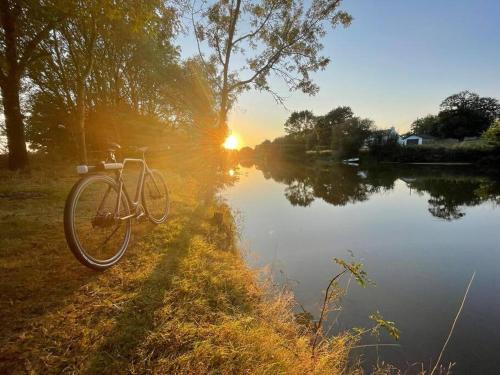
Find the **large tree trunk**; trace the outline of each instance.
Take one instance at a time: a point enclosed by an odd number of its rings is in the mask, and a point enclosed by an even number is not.
[[[20,109],[19,89],[20,83],[16,77],[8,77],[2,88],[2,96],[8,145],[9,155],[8,162],[8,166],[10,170],[26,169],[28,166],[28,158],[24,130],[23,120]]]
[[[17,28],[17,21],[15,16],[12,12],[10,5],[6,0],[1,0],[0,12],[5,41],[5,69],[1,75],[1,87],[9,154],[8,167],[12,170],[24,169],[28,167],[28,160],[25,139],[23,119],[21,114],[19,94],[20,90],[20,67],[18,63]]]
[[[227,101],[228,103],[227,93],[222,93],[221,96],[221,107],[219,113],[219,122],[218,127],[219,125],[219,130],[223,131],[227,131],[227,124],[228,110],[228,106]]]
[[[230,93],[229,82],[229,68],[236,26],[239,20],[240,12],[241,0],[236,0],[235,8],[231,12],[231,20],[228,32],[228,37],[226,42],[225,57],[223,69],[223,78],[221,96],[221,101],[219,115],[219,131],[221,137],[227,135],[227,120],[229,109],[229,97]]]

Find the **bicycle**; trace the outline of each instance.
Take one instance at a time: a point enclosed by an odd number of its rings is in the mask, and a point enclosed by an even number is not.
[[[81,177],[74,185],[67,198],[64,211],[64,228],[66,240],[70,249],[78,260],[84,265],[96,270],[104,270],[116,264],[125,255],[131,236],[132,219],[138,219],[146,215],[150,221],[156,224],[160,224],[166,221],[170,208],[169,193],[164,179],[161,173],[154,169],[150,169],[144,157],[148,147],[136,148],[142,154],[142,158],[124,158],[121,163],[116,161],[115,152],[122,147],[117,144],[111,144],[106,161],[101,162],[96,165],[77,165],[77,172]],[[123,171],[126,163],[137,163],[141,165],[139,178],[137,184],[134,200],[131,200],[123,181]],[[115,174],[114,178],[105,173],[112,170]]]

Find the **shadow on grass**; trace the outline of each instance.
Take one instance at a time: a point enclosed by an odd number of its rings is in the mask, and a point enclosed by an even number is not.
[[[126,308],[117,319],[116,325],[105,341],[90,360],[83,373],[88,374],[119,373],[126,372],[128,365],[133,359],[136,348],[143,340],[149,331],[153,328],[155,312],[162,306],[165,293],[169,290],[173,279],[183,258],[187,255],[190,239],[199,230],[205,207],[199,206],[192,214],[186,217],[183,227],[178,235],[172,240],[168,242],[168,249],[159,261],[151,274],[141,287],[136,297],[127,303]]]
[[[96,277],[96,273],[82,266],[72,255],[65,242],[62,224],[62,214],[64,201],[55,203],[53,198],[36,200],[32,199],[9,201],[3,200],[0,212],[0,293],[2,297],[0,303],[0,337],[7,339],[12,335],[26,328],[29,321],[60,307],[68,296]]]

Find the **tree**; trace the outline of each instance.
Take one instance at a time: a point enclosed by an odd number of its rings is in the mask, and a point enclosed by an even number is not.
[[[297,112],[297,111],[292,112],[292,113],[284,124],[285,132],[290,135],[296,135],[305,133],[314,129],[316,125],[316,119],[314,115],[311,111],[307,110]]]
[[[448,97],[441,104],[441,110],[439,114],[440,128],[440,132],[443,137],[450,137],[462,140],[468,136],[478,136],[487,129],[496,119],[500,117],[500,105],[496,99],[487,97],[481,97],[474,93],[468,91],[464,91]]]
[[[350,119],[354,116],[352,109],[348,106],[339,106],[329,112],[325,115],[318,118],[318,127],[317,132],[318,144],[329,147],[332,143],[332,133],[337,125],[341,124]]]
[[[419,118],[411,124],[411,134],[418,134],[431,135],[436,137],[440,137],[440,126],[439,117],[435,115],[428,115],[422,118]]]
[[[318,87],[312,80],[310,74],[326,67],[330,60],[319,53],[322,49],[321,38],[325,35],[327,24],[334,27],[340,24],[346,26],[350,24],[352,17],[339,9],[340,1],[312,0],[308,8],[301,0],[229,0],[214,0],[198,9],[195,2],[191,7],[192,23],[197,41],[200,56],[203,61],[215,64],[214,79],[217,86],[219,101],[219,113],[218,126],[222,133],[226,133],[228,113],[239,93],[252,88],[272,93],[278,102],[283,100],[270,86],[269,78],[272,74],[283,79],[291,90],[297,90],[313,95],[318,91]],[[203,48],[208,46],[208,52],[204,53]]]
[[[344,122],[349,119],[353,118],[354,115],[352,109],[348,106],[339,106],[329,112],[321,118],[320,126],[330,127]]]
[[[80,159],[85,162],[87,145],[100,147],[110,140],[128,143],[122,138],[142,137],[159,130],[155,125],[160,121],[169,122],[178,119],[183,97],[178,93],[189,89],[193,103],[196,95],[185,76],[189,76],[188,67],[178,67],[178,51],[171,44],[176,20],[174,12],[161,1],[149,1],[139,5],[133,0],[115,2],[91,0],[93,1],[75,1],[71,14],[52,31],[39,47],[45,55],[29,69],[29,76],[34,85],[30,103],[31,116],[28,120],[28,135],[34,147],[46,150],[57,148],[79,149]],[[138,132],[141,116],[152,125]]]
[[[62,4],[58,5],[50,1],[31,1],[1,0],[0,7],[1,32],[0,37],[0,87],[4,112],[9,155],[8,165],[11,170],[23,169],[28,167],[27,149],[25,139],[25,132],[20,97],[22,89],[21,82],[25,75],[27,68],[40,57],[39,45],[48,35],[51,30],[62,16]]]
[[[332,149],[338,151],[341,157],[351,157],[359,154],[359,150],[373,131],[374,125],[373,121],[368,119],[362,119],[358,117],[352,117],[354,118],[349,118],[343,122],[335,125],[332,130]]]
[[[199,59],[188,59],[181,67],[180,72],[175,75],[173,87],[167,86],[162,94],[162,100],[171,104],[173,112],[174,124],[177,130],[186,132],[191,138],[196,137],[205,145],[210,145],[213,134],[216,130],[217,113],[215,109],[215,94],[213,86],[202,65]]]
[[[369,152],[372,157],[377,160],[384,160],[388,159],[390,160],[397,156],[401,150],[401,147],[399,143],[399,137],[397,133],[391,130],[374,130],[368,139]]]

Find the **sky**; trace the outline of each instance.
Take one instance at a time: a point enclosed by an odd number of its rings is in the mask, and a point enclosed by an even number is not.
[[[332,30],[325,37],[323,55],[331,57],[332,61],[325,70],[312,75],[320,87],[320,92],[314,97],[298,92],[289,92],[283,84],[277,80],[271,81],[279,93],[287,98],[284,107],[276,104],[270,94],[256,91],[247,92],[241,95],[230,115],[229,128],[241,141],[241,146],[253,146],[267,139],[273,139],[284,134],[283,125],[291,111],[309,109],[317,115],[323,114],[340,105],[349,105],[356,115],[374,120],[377,127],[386,128],[393,126],[400,132],[405,132],[416,118],[439,112],[439,104],[445,97],[463,90],[470,90],[484,96],[500,97],[500,0],[344,0],[341,7],[354,17],[351,27]],[[185,39],[181,45],[184,54],[194,52],[192,41]]]

